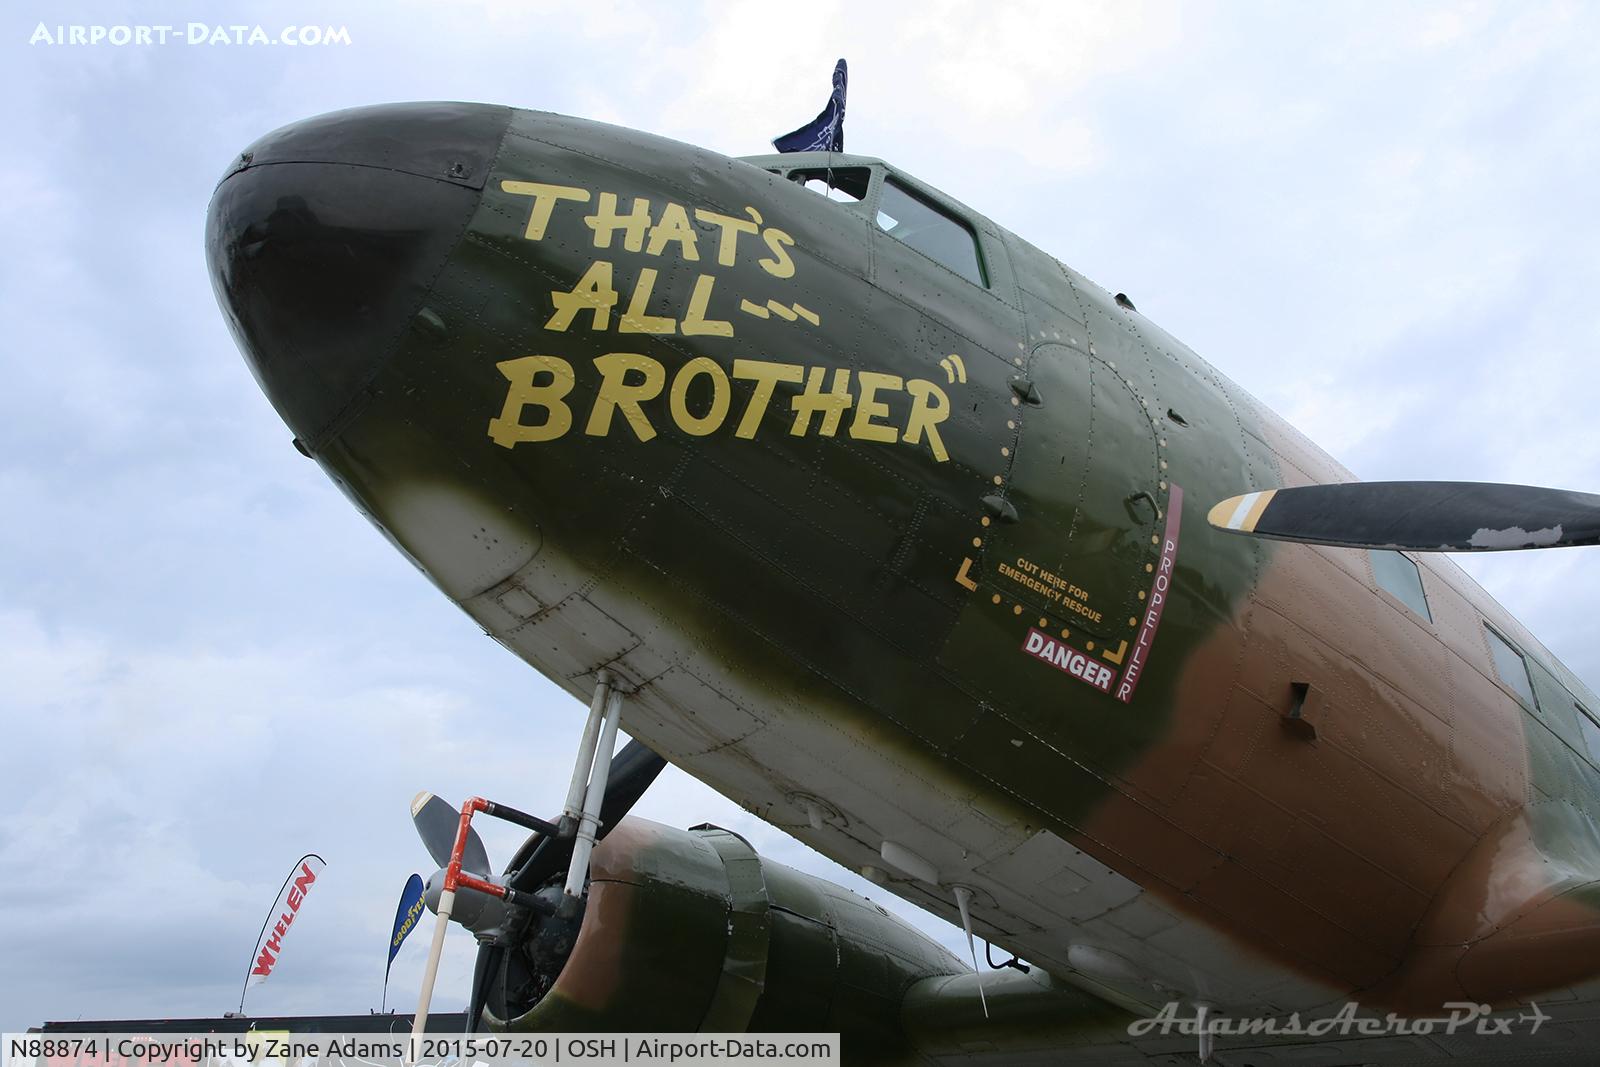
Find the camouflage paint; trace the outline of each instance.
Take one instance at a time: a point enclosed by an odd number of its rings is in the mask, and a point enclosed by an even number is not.
[[[949,884],[974,885],[983,935],[1124,1005],[1151,1005],[1172,994],[1269,1009],[1301,1008],[1361,992],[1376,1004],[1429,1005],[1462,992],[1497,1000],[1591,979],[1593,954],[1521,949],[1593,934],[1596,772],[1565,704],[1595,699],[1451,564],[1421,563],[1434,621],[1420,620],[1377,586],[1364,554],[1259,543],[1214,532],[1203,519],[1210,504],[1241,492],[1348,476],[1320,451],[1138,312],[1019,239],[905,174],[896,178],[972,226],[990,284],[979,288],[880,231],[871,214],[886,165],[864,157],[789,156],[740,161],[632,131],[540,113],[479,109],[471,122],[504,123],[491,149],[462,149],[405,172],[451,189],[429,205],[457,229],[409,259],[411,303],[375,356],[333,380],[286,368],[252,294],[251,256],[276,254],[294,234],[249,206],[252,184],[348,180],[338,135],[299,151],[300,126],[270,136],[223,181],[213,205],[209,241],[220,294],[256,372],[307,450],[402,551],[501,642],[578,696],[606,666],[632,690],[623,725],[658,751],[846,865],[874,864],[885,840],[911,844],[941,875],[937,885],[889,872],[889,889],[950,918]],[[1126,704],[1024,651],[1031,630],[1123,675],[1149,612],[1169,529],[1182,537],[1139,685]],[[1525,709],[1497,679],[1482,634],[1488,619],[1527,653],[1545,710]],[[830,203],[767,168],[869,168],[874,190],[860,207]],[[419,105],[317,119],[324,135],[435,116]],[[1074,969],[1070,949],[1087,944],[1129,957],[1129,980]],[[359,163],[389,182],[398,168],[386,157]],[[323,264],[310,283],[340,286],[337,269]]]

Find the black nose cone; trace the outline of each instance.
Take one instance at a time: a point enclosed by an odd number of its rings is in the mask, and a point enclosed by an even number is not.
[[[237,340],[263,389],[297,437],[315,447],[391,356],[474,210],[510,117],[510,109],[474,104],[405,104],[355,109],[303,121],[269,134],[244,152],[214,193],[208,214],[207,252],[215,290]]]

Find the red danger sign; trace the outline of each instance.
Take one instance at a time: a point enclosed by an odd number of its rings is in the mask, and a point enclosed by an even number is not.
[[[1081,652],[1034,628],[1030,628],[1023,646],[1024,651],[1035,658],[1056,668],[1103,692],[1109,693],[1114,675],[1112,670]]]

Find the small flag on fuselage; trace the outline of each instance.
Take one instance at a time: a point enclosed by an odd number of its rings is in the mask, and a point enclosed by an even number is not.
[[[779,152],[822,151],[842,151],[844,146],[843,127],[845,112],[847,77],[846,61],[842,58],[837,61],[832,80],[832,91],[828,103],[815,119],[795,131],[775,138],[772,143]]]

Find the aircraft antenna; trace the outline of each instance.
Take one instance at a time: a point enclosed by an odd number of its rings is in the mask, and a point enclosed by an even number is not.
[[[963,885],[955,885],[953,890],[972,961],[985,1018],[989,1017],[983,983],[983,973],[977,962],[970,905],[973,890]]]

